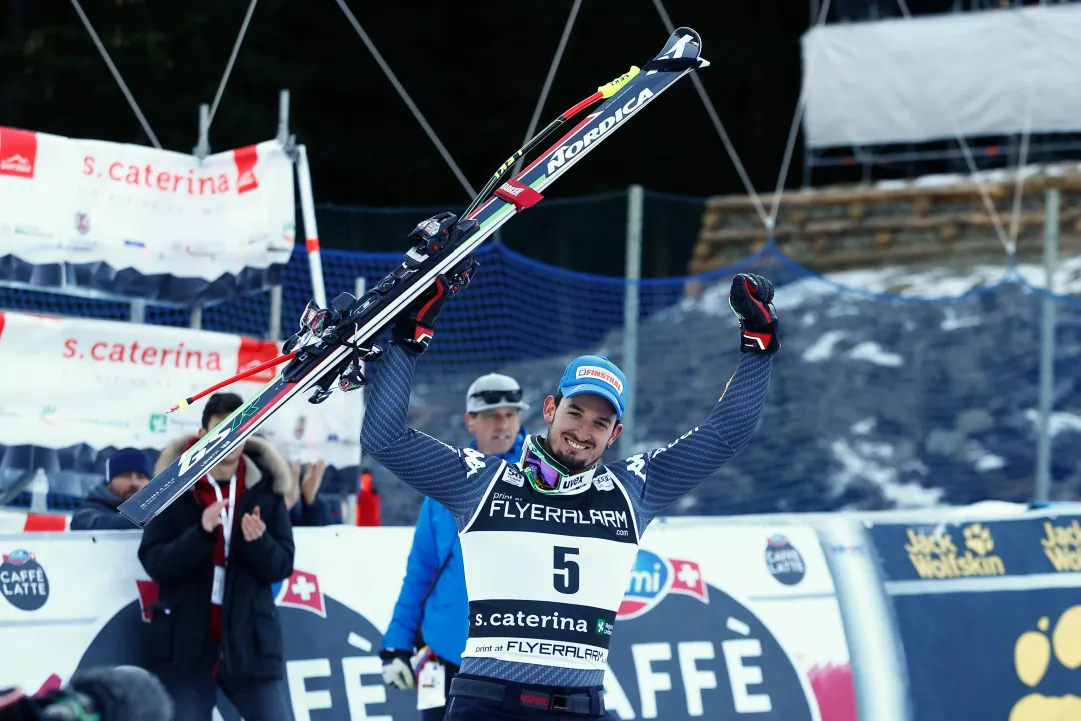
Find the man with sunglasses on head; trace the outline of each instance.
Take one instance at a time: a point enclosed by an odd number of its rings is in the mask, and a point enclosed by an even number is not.
[[[469,609],[456,516],[432,498],[425,498],[420,510],[402,588],[390,623],[382,641],[383,676],[386,685],[402,689],[416,689],[418,705],[423,721],[439,721],[444,718],[450,681],[460,667],[469,629],[468,614]],[[519,461],[527,434],[521,424],[521,413],[530,407],[523,400],[522,389],[516,380],[506,375],[491,373],[476,379],[468,389],[463,421],[473,440],[470,445],[480,453],[514,463]]]
[[[730,304],[740,321],[740,361],[708,417],[667,446],[612,463],[600,463],[602,454],[619,438],[627,394],[625,374],[609,360],[599,356],[580,356],[567,366],[554,393],[543,401],[544,436],[529,436],[518,464],[468,448],[455,448],[407,426],[406,418],[414,365],[432,339],[434,320],[445,301],[467,284],[475,268],[475,261],[465,270],[437,277],[431,289],[395,322],[390,345],[371,384],[362,433],[362,447],[402,480],[447,507],[456,519],[462,545],[469,600],[469,633],[461,669],[451,682],[447,721],[558,720],[615,717],[604,710],[603,685],[610,639],[643,531],[672,503],[692,490],[748,444],[759,422],[778,342],[772,282],[755,274],[737,274],[729,293]]]

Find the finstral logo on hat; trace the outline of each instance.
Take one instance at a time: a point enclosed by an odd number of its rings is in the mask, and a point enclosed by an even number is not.
[[[606,369],[596,366],[581,366],[576,371],[575,379],[590,378],[599,380],[613,387],[620,395],[623,391],[623,384],[615,375]]]

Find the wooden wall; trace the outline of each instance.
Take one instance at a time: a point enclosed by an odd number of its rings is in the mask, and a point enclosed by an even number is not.
[[[953,260],[1005,263],[1007,256],[980,191],[975,184],[933,187],[886,189],[871,187],[836,188],[784,194],[773,235],[778,248],[798,262],[817,271],[948,261]],[[766,241],[766,231],[748,196],[709,198],[702,219],[702,227],[688,267],[691,274],[725,267],[759,250]],[[1081,173],[1054,177],[1031,176],[1024,182],[1017,237],[1018,257],[1038,261],[1042,254],[1046,189],[1060,188],[1060,254],[1067,255],[1081,250]],[[996,207],[1004,233],[1009,237],[1016,182],[1012,180],[984,185],[991,203]],[[769,197],[763,198],[768,213]]]

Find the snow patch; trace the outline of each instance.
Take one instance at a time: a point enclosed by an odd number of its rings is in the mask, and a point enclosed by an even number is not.
[[[879,464],[875,459],[865,457],[844,439],[837,439],[830,446],[833,456],[844,466],[833,478],[834,486],[843,488],[855,481],[869,482],[879,487],[886,499],[894,503],[896,508],[927,508],[939,505],[944,492],[941,488],[925,488],[916,483],[901,483],[898,478],[899,474],[895,468]],[[873,451],[872,455],[880,457],[884,456],[880,443],[867,444],[861,443],[859,447]]]
[[[873,431],[877,424],[877,419],[874,417],[869,417],[853,424],[850,428],[850,432],[854,435],[866,435]]]
[[[1052,438],[1063,432],[1081,432],[1081,417],[1076,414],[1068,412],[1052,412],[1049,417],[1049,432]],[[1036,409],[1030,409],[1025,412],[1025,416],[1038,430],[1040,418],[1039,413]]]
[[[985,322],[986,318],[978,315],[973,315],[964,317],[960,317],[956,309],[946,306],[943,311],[945,316],[940,325],[941,330],[946,331],[951,331],[969,327],[976,327],[981,325]]]
[[[841,331],[830,331],[825,333],[802,353],[802,359],[807,362],[818,362],[828,360],[831,356],[835,345],[844,338],[846,334]]]
[[[847,354],[852,358],[856,360],[864,360],[878,365],[890,367],[898,367],[903,365],[903,359],[900,355],[889,352],[876,343],[870,341],[859,343]]]

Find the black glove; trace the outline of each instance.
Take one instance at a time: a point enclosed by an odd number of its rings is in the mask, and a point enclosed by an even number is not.
[[[434,335],[435,321],[444,303],[456,295],[469,284],[478,266],[476,259],[470,254],[449,271],[437,276],[432,286],[418,297],[396,321],[392,331],[392,341],[401,345],[407,350],[415,354],[423,353],[428,347]],[[436,252],[442,244],[453,243],[476,230],[478,225],[476,220],[458,221],[452,213],[443,213],[419,224],[409,238],[418,244],[412,249],[421,255],[426,247]]]
[[[774,295],[774,287],[771,281],[761,276],[743,272],[734,277],[729,297],[730,307],[740,320],[741,332],[741,351],[772,356],[778,351],[780,346],[776,335],[778,320],[775,308],[772,303]]]

